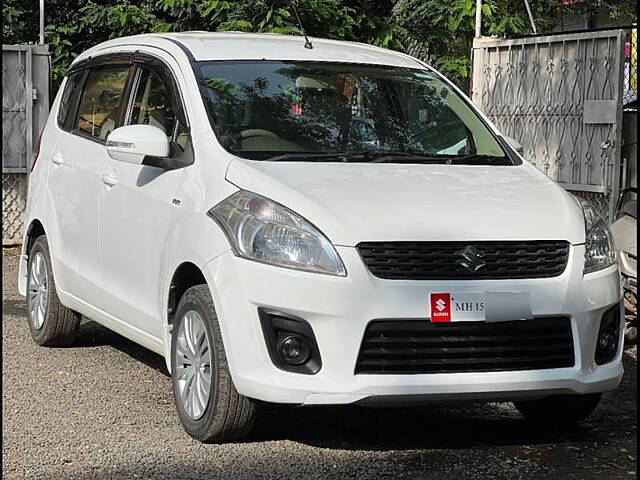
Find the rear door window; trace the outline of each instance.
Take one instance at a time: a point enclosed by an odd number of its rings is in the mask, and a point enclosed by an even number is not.
[[[125,103],[123,96],[128,77],[131,67],[127,65],[109,66],[94,67],[88,74],[80,102],[75,127],[77,131],[102,141],[116,128],[122,125],[122,110]]]

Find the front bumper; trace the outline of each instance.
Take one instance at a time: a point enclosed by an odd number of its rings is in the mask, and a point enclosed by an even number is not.
[[[269,402],[297,404],[340,404],[383,401],[410,403],[414,401],[464,399],[510,399],[545,396],[554,393],[596,393],[617,388],[623,372],[621,346],[613,362],[600,366],[596,365],[594,356],[600,320],[603,312],[621,300],[620,279],[617,266],[583,276],[584,246],[572,246],[567,267],[563,275],[553,278],[522,280],[432,281],[381,280],[367,270],[354,247],[337,247],[348,271],[348,277],[336,277],[284,269],[241,259],[228,252],[208,262],[205,267],[205,274],[215,302],[232,377],[238,391],[245,396]],[[569,368],[517,371],[389,375],[355,374],[354,369],[366,325],[373,319],[428,318],[428,293],[441,291],[464,292],[529,292],[533,316],[567,315],[571,318],[574,341],[575,365]],[[274,366],[269,355],[258,317],[258,307],[276,310],[302,318],[312,326],[322,358],[322,368],[315,376],[286,372]]]

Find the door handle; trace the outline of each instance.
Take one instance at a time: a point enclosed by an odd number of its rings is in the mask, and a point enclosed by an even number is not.
[[[59,166],[63,164],[64,163],[64,159],[60,153],[57,153],[52,156],[52,162],[57,166]]]
[[[103,183],[109,187],[112,187],[117,184],[117,179],[118,178],[111,174],[103,174],[101,178]]]

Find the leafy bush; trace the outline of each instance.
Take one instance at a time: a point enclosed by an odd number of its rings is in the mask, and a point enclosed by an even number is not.
[[[138,33],[195,30],[222,31],[271,32],[285,34],[301,34],[289,0],[247,0],[243,1],[197,0],[47,0],[46,5],[46,24],[45,40],[51,46],[53,85],[57,86],[68,66],[77,55],[91,46],[109,39]],[[406,52],[430,63],[461,85],[465,85],[469,75],[469,57],[474,30],[475,0],[298,0],[298,7],[305,30],[312,36],[357,41]],[[530,0],[537,23],[543,31],[554,22],[559,9],[579,11],[591,14],[606,11],[610,17],[634,18],[635,0],[584,0],[564,7],[559,0]],[[499,36],[530,33],[530,27],[523,1],[509,0],[483,0],[483,34]],[[5,0],[2,7],[4,43],[24,43],[37,41],[38,23],[38,1]]]

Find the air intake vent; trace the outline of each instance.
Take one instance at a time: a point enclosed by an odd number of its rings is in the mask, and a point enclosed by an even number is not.
[[[374,276],[385,279],[430,280],[503,279],[545,278],[560,276],[564,271],[568,262],[569,243],[565,241],[534,241],[522,242],[512,241],[496,242],[486,241],[484,242],[367,242],[358,244],[357,248],[364,262]]]
[[[493,323],[477,322],[432,323],[427,320],[378,320],[368,323],[355,368],[355,374],[418,374],[505,371],[574,367],[574,351],[570,319],[565,317],[546,317],[532,320],[523,320]]]

